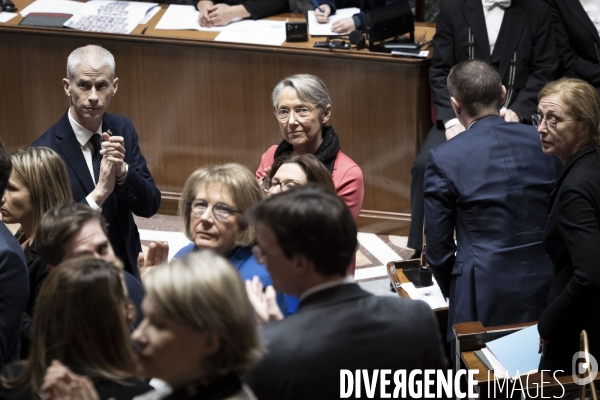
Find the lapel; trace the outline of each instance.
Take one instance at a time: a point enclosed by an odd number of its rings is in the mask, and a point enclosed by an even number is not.
[[[464,16],[470,28],[475,40],[475,43],[482,59],[487,62],[491,62],[491,58],[490,56],[488,35],[481,0],[465,0],[465,6],[463,9]]]
[[[578,21],[580,23],[587,29],[594,39],[596,43],[600,43],[600,36],[596,27],[591,20],[584,9],[579,0],[565,0],[563,2],[568,10],[573,14]]]
[[[505,12],[500,30],[492,56],[492,60],[499,61],[499,73],[501,77],[504,77],[510,64],[514,51],[516,51],[519,44],[523,29],[526,24],[527,14],[521,2],[517,1],[513,1],[512,5]]]
[[[69,111],[67,108],[67,112],[63,116],[59,122],[59,127],[55,131],[55,135],[58,147],[64,155],[64,160],[67,165],[70,166],[79,182],[87,194],[93,191],[95,187],[93,180],[82,152],[81,147],[76,137],[72,128],[67,114]]]
[[[564,180],[569,173],[570,170],[577,160],[592,152],[596,151],[596,148],[592,145],[586,145],[581,149],[576,152],[568,161],[564,167],[562,172],[560,176],[555,184],[553,189],[551,193],[547,213],[550,214],[557,195]]]

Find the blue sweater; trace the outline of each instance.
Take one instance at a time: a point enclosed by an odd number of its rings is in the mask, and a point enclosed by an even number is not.
[[[253,254],[250,246],[244,247],[237,247],[233,255],[229,258],[229,262],[237,269],[243,281],[250,280],[257,275],[265,288],[273,283],[265,266],[257,261]],[[294,297],[278,293],[277,300],[279,307],[284,315],[290,315],[296,312],[299,301]],[[196,248],[195,243],[191,243],[184,247],[175,254],[174,258],[181,258],[193,252]]]

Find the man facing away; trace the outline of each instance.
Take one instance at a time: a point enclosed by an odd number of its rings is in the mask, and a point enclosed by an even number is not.
[[[2,221],[0,223],[0,367],[19,358],[20,348],[20,333],[22,320],[29,294],[29,286],[28,273],[23,252],[18,242]],[[3,143],[0,138],[0,196],[5,192],[12,169],[11,159],[5,152]]]
[[[412,369],[444,369],[446,364],[436,320],[432,311],[426,303],[397,297],[378,297],[362,290],[347,274],[347,266],[353,257],[357,246],[357,230],[350,211],[340,198],[312,185],[304,185],[271,197],[260,203],[251,212],[250,219],[257,223],[257,242],[255,253],[266,266],[272,278],[275,290],[301,298],[297,314],[265,326],[262,332],[267,348],[265,357],[247,379],[256,396],[262,400],[277,399],[334,399],[340,396],[341,370],[366,369],[371,377],[375,369],[406,370],[408,375]],[[380,393],[379,382],[376,394]]]
[[[467,130],[430,151],[425,172],[424,190],[425,206],[425,231],[427,243],[426,257],[444,293],[450,300],[448,328],[448,340],[453,339],[452,326],[458,322],[469,321],[481,321],[485,327],[537,320],[545,307],[552,276],[552,265],[541,243],[550,193],[562,167],[554,159],[544,156],[536,129],[532,126],[506,121],[498,113],[507,93],[495,68],[484,61],[463,61],[452,69],[448,77],[448,88],[452,106],[459,121]],[[456,245],[453,237],[456,229]]]
[[[60,120],[35,141],[31,146],[44,146],[55,150],[65,162],[69,175],[74,199],[78,202],[84,202],[96,210],[101,210],[108,223],[108,236],[116,254],[123,262],[126,270],[138,277],[137,258],[141,248],[140,238],[131,213],[148,218],[156,213],[160,205],[160,193],[155,184],[138,145],[138,136],[130,120],[120,115],[106,113],[111,99],[117,92],[118,80],[115,76],[115,62],[112,54],[102,47],[90,45],[75,50],[70,54],[67,63],[67,77],[62,80],[65,93],[70,98],[70,107]]]

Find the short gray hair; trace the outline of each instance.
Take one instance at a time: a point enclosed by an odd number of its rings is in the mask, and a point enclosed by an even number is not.
[[[114,79],[115,75],[115,61],[113,55],[108,50],[96,45],[88,45],[75,49],[69,56],[67,62],[67,79],[72,82],[76,66],[84,59],[95,68],[99,69],[105,65],[109,66],[111,74],[111,79]]]
[[[316,76],[308,74],[299,74],[287,77],[280,81],[274,88],[272,96],[273,106],[277,109],[280,93],[286,87],[290,87],[296,90],[298,98],[304,103],[314,105],[319,111],[319,115],[322,115],[326,107],[332,103],[326,86],[322,80]]]

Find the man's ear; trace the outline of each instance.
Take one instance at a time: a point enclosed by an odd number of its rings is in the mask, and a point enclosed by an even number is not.
[[[460,115],[461,111],[462,111],[461,108],[460,102],[455,98],[451,96],[450,98],[452,107],[454,111],[457,116]]]
[[[63,78],[62,82],[64,90],[66,95],[70,97],[70,87],[71,83],[68,78]]]
[[[220,349],[221,345],[218,335],[215,332],[209,331],[203,333],[203,338],[199,344],[205,354],[211,355],[216,353]]]
[[[115,96],[117,92],[118,86],[118,82],[119,80],[116,76],[113,81],[113,91],[112,96]]]
[[[304,274],[308,272],[314,272],[315,267],[314,266],[314,262],[306,257],[304,254],[297,254],[293,256],[295,261],[294,265],[295,265],[296,269],[295,273],[296,272]]]

